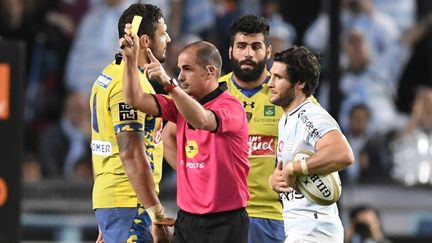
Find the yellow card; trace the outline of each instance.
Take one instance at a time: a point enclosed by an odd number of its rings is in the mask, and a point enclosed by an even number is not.
[[[140,24],[142,20],[142,16],[135,15],[134,17],[133,17],[131,30],[132,32],[137,34]]]

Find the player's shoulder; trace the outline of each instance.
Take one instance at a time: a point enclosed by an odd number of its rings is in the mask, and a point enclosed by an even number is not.
[[[99,89],[103,89],[107,90],[112,89],[117,86],[120,85],[121,87],[121,79],[123,75],[123,68],[119,65],[117,65],[113,63],[111,63],[102,70],[99,74],[95,81],[93,86],[98,88]]]
[[[328,112],[322,107],[318,104],[310,101],[307,101],[299,106],[293,111],[290,114],[290,116],[294,116],[302,120],[313,120],[318,117],[329,116]]]
[[[227,82],[225,83],[229,84],[228,83],[231,79],[233,74],[231,71],[230,73],[228,73],[218,78],[220,79],[218,79],[219,83]]]
[[[305,109],[307,113],[328,113],[318,102],[314,97],[310,97],[308,101],[304,103],[303,107],[302,107],[304,111]]]
[[[310,121],[312,123],[316,125],[321,124],[327,124],[331,126],[338,127],[337,121],[333,118],[327,110],[326,110],[320,105],[316,103],[312,102],[307,102],[298,112],[298,117],[301,121],[307,125],[308,125]]]
[[[227,90],[225,90],[220,96],[219,104],[224,104],[228,106],[241,106],[239,107],[243,108],[243,106],[237,98],[231,93]]]
[[[221,93],[220,98],[220,99],[224,101],[238,103],[240,104],[240,101],[231,93],[227,90],[225,90]]]

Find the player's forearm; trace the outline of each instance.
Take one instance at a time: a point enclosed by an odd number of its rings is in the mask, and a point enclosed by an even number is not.
[[[183,91],[179,88],[176,88],[170,93],[172,98],[175,103],[178,110],[188,122],[190,124],[196,129],[208,130],[209,131],[213,131],[217,128],[216,118],[212,112],[206,109],[197,101]]]
[[[331,150],[334,152],[328,151],[323,151],[320,153],[318,153],[308,159],[307,160],[307,167],[310,174],[328,174],[336,171],[340,171],[344,169],[353,163],[353,160],[349,159],[352,157],[353,158],[352,154],[347,151],[343,149],[339,149],[337,150]]]
[[[317,152],[312,156],[306,159],[307,168],[310,174],[326,174],[342,170],[354,162],[354,156],[350,146],[344,136],[338,131],[331,131],[322,138],[320,140],[324,139],[324,141],[318,141],[317,148]]]
[[[125,171],[129,178],[131,184],[141,203],[145,207],[149,207],[159,203],[154,187],[154,183],[150,165],[145,154],[143,145],[144,143],[143,133],[139,132],[122,132],[116,135],[117,142],[119,149],[119,154]]]
[[[142,95],[142,91],[141,86],[139,82],[139,77],[137,68],[138,66],[137,61],[132,59],[133,60],[129,60],[125,61],[125,64],[123,78],[123,92],[124,98],[126,103],[134,107],[136,107],[138,101],[141,97]]]
[[[125,171],[128,176],[130,182],[137,195],[139,200],[144,208],[150,207],[160,203],[156,193],[154,189],[154,183],[153,178],[149,164],[144,156],[133,156],[122,159]]]
[[[137,65],[137,63],[133,61],[132,62],[126,61],[125,64],[125,68],[123,76],[123,93],[125,101],[129,105],[135,108],[153,116],[157,116],[159,111],[157,105],[154,99],[151,94],[143,92],[140,82]]]

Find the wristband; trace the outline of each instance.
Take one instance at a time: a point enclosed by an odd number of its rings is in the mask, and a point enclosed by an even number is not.
[[[300,163],[303,175],[309,175],[309,172],[307,167],[306,158],[302,157],[300,160]]]
[[[158,204],[157,204],[148,208],[146,208],[146,210],[152,221],[154,221],[162,219],[166,217],[165,213],[164,212],[164,208],[160,203]]]
[[[174,88],[178,87],[178,83],[176,79],[172,78],[171,78],[169,82],[169,84],[164,87],[164,91],[167,93],[170,93]]]

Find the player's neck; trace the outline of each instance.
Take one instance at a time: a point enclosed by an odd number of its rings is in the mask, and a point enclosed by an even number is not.
[[[255,88],[259,86],[265,81],[267,77],[267,72],[265,68],[264,70],[258,79],[253,81],[248,82],[241,80],[233,73],[234,78],[237,85],[243,89],[251,89]]]
[[[145,53],[146,49],[140,49],[139,52],[140,52],[138,58],[138,64],[140,67],[144,67],[146,63],[147,64],[151,62],[150,61],[148,57],[146,51]]]
[[[218,88],[219,84],[217,80],[208,80],[206,85],[204,85],[202,89],[201,89],[199,93],[193,94],[188,94],[190,95],[195,99],[198,101],[202,100],[205,97],[214,91]]]
[[[284,107],[282,107],[284,112],[287,113],[289,113],[293,111],[308,99],[310,97],[306,97],[302,92],[301,95],[297,95],[294,99],[288,106]]]

